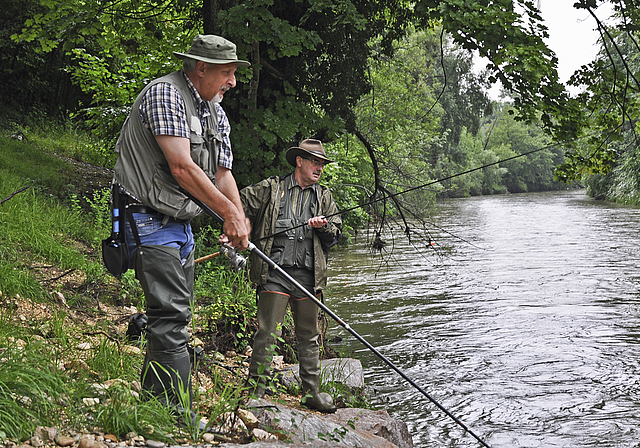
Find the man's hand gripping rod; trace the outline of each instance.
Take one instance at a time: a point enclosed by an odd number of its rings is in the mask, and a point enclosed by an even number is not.
[[[382,354],[338,316],[334,313],[303,286],[261,251],[251,242],[249,242],[248,249],[268,264],[269,268],[277,271],[293,284],[329,316],[345,329],[404,379],[478,441],[483,447],[490,448],[487,444],[461,421],[432,397]],[[185,190],[181,191],[205,211],[204,212],[221,224],[224,224],[224,220],[212,209]],[[228,255],[237,270],[240,263],[232,261],[242,257],[234,253]],[[227,246],[227,250],[233,250],[233,249]],[[243,265],[238,269],[242,269]]]

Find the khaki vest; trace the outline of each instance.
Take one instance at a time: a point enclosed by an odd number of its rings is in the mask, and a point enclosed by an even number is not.
[[[164,82],[172,84],[183,99],[190,131],[191,158],[200,167],[214,183],[218,164],[218,154],[222,137],[218,131],[218,119],[214,105],[209,103],[211,114],[206,120],[206,130],[202,128],[193,97],[182,72],[177,71],[153,81],[142,90],[133,104],[132,109],[122,128],[115,150],[118,155],[115,167],[114,180],[120,183],[126,191],[143,203],[165,215],[184,220],[190,219],[202,212],[200,208],[179,191],[179,185],[170,172],[169,165],[152,132],[144,126],[140,117],[139,109],[142,98],[149,88],[158,83]]]
[[[275,227],[275,236],[272,244],[270,258],[277,264],[283,267],[296,267],[314,270],[314,256],[313,231],[309,226],[305,225],[315,214],[317,200],[315,188],[306,193],[310,196],[307,202],[307,206],[302,208],[300,215],[296,215],[294,211],[299,206],[292,203],[291,194],[292,189],[286,187],[287,182],[291,182],[292,176],[287,176],[284,182],[280,182],[280,188],[284,188],[284,194],[281,201]],[[300,193],[301,200],[305,193],[303,189]]]

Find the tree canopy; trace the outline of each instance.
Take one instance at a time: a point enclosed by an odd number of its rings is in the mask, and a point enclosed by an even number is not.
[[[622,151],[612,143],[636,127],[638,82],[636,72],[638,10],[632,0],[608,0],[615,7],[617,22],[609,29],[599,20],[603,49],[600,59],[578,71],[570,83],[589,86],[581,96],[572,98],[558,79],[556,55],[544,43],[548,31],[533,0],[420,0],[413,2],[394,0],[198,0],[149,0],[142,2],[127,0],[8,0],[4,14],[14,14],[1,37],[12,56],[3,56],[5,89],[18,88],[21,95],[5,95],[5,101],[24,111],[41,106],[37,96],[60,92],[46,103],[49,110],[60,109],[77,114],[107,142],[113,142],[137,92],[151,79],[179,67],[172,51],[185,51],[196,33],[220,33],[237,44],[239,57],[253,62],[250,69],[239,71],[237,88],[225,98],[224,106],[233,125],[234,171],[241,186],[283,170],[285,149],[309,136],[338,144],[348,135],[360,140],[372,163],[374,179],[370,194],[412,184],[416,173],[437,178],[474,159],[462,149],[461,142],[469,142],[491,115],[486,86],[500,80],[514,105],[505,109],[523,123],[538,123],[557,144],[569,149],[568,159],[555,174],[566,182],[588,172],[607,172]],[[483,76],[471,72],[471,50],[490,60]],[[574,5],[598,18],[597,9],[605,1],[579,0]],[[383,89],[389,90],[383,104],[375,95]],[[417,49],[407,58],[406,45]],[[407,166],[406,160],[418,160],[418,165]]]

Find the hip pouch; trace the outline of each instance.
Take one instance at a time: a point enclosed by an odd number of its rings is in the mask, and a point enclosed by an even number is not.
[[[102,240],[102,256],[105,266],[110,273],[118,278],[129,269],[130,263],[129,249],[126,240],[125,225],[125,221],[127,213],[127,196],[121,186],[115,181],[112,186],[111,205],[111,218],[112,222],[111,233],[109,237]],[[139,236],[132,215],[129,213],[130,222],[136,242],[139,246]]]

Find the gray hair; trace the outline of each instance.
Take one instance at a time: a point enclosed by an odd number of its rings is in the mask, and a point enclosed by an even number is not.
[[[191,72],[195,71],[196,67],[198,61],[194,59],[190,58],[185,58],[183,61],[183,70],[186,72]]]

